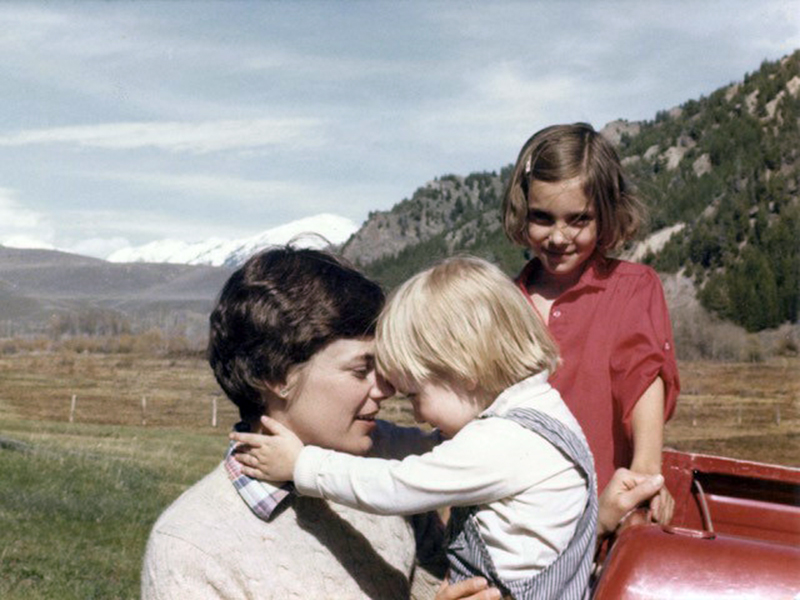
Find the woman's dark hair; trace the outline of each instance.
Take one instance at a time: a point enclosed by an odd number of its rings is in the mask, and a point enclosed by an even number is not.
[[[254,420],[265,414],[266,406],[263,394],[268,384],[279,385],[286,382],[290,368],[305,363],[317,352],[336,339],[373,336],[378,315],[384,303],[384,294],[379,286],[333,255],[323,251],[286,246],[265,251],[252,257],[228,278],[210,318],[208,358],[217,380],[229,399],[238,406],[242,420]]]

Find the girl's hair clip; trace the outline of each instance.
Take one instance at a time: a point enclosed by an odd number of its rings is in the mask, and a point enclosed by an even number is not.
[[[529,175],[531,174],[531,170],[532,156],[529,156],[526,161],[524,171],[525,175]]]

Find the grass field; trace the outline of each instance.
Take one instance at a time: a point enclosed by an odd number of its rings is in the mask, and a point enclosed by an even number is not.
[[[123,599],[139,597],[139,565],[150,526],[164,507],[217,463],[226,445],[226,434],[237,413],[220,394],[204,361],[198,358],[158,358],[128,354],[83,354],[67,352],[0,354],[0,599]],[[681,363],[683,391],[676,413],[667,428],[667,445],[683,450],[711,453],[794,466],[800,466],[800,358],[782,358],[759,364]],[[411,415],[403,401],[385,401],[381,416],[408,424]],[[210,426],[216,398],[218,427]],[[69,422],[74,395],[73,422]]]

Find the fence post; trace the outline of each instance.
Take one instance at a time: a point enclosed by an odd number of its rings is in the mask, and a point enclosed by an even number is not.
[[[217,398],[216,396],[212,396],[212,416],[211,423],[212,427],[216,428],[217,426]]]
[[[780,405],[776,405],[775,422],[777,426],[780,426],[781,422],[781,416]]]
[[[147,422],[147,401],[146,396],[142,396],[141,403],[142,426],[146,426]]]
[[[73,394],[71,397],[71,401],[69,418],[69,422],[72,423],[74,422],[74,416],[75,414],[77,397]]]

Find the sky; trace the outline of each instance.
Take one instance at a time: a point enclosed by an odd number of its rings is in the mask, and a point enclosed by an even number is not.
[[[0,245],[54,248],[103,258],[121,248],[167,239],[196,242],[209,238],[240,239],[297,219],[328,212],[362,223],[370,211],[387,210],[436,176],[498,170],[514,160],[523,142],[538,129],[557,122],[587,121],[599,128],[613,119],[652,120],[657,112],[713,92],[800,47],[800,0],[475,2],[436,1],[122,1],[0,2]]]

